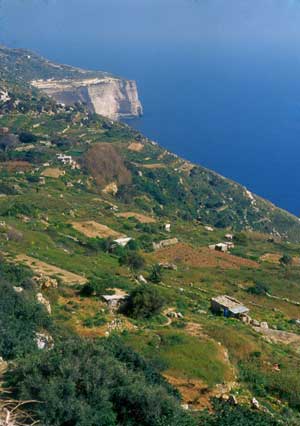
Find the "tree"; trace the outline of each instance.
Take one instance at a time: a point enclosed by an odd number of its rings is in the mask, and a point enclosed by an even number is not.
[[[152,266],[152,270],[149,277],[149,280],[154,283],[158,283],[161,282],[162,278],[162,267],[158,264],[156,264]]]
[[[293,259],[290,255],[286,254],[285,254],[279,259],[280,263],[282,266],[286,266],[286,267],[292,264],[293,260]]]
[[[254,286],[248,288],[247,291],[248,293],[258,295],[266,295],[268,292],[269,294],[269,287],[264,284],[260,282],[256,282]]]
[[[127,251],[123,254],[122,254],[119,260],[120,265],[127,265],[131,270],[136,271],[142,269],[145,265],[145,261],[143,257],[138,253],[133,251]]]
[[[25,143],[35,143],[37,140],[38,139],[37,136],[29,132],[24,131],[19,134],[19,138],[20,142]]]
[[[159,293],[157,289],[148,285],[144,285],[134,289],[131,293],[120,309],[121,312],[131,317],[136,318],[143,318],[147,319],[154,315],[158,314],[161,310],[164,304],[165,300]]]
[[[96,143],[88,150],[83,159],[83,165],[85,169],[95,180],[97,185],[102,186],[115,182],[118,186],[130,184],[132,179],[131,173],[127,168],[121,155],[111,144],[105,143]]]

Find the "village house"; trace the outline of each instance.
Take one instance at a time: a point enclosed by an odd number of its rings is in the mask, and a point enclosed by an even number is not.
[[[174,245],[178,243],[178,239],[176,238],[173,238],[169,239],[163,240],[157,243],[153,242],[153,248],[154,250],[158,250],[166,247]]]
[[[132,239],[131,237],[123,237],[113,240],[113,242],[122,247],[126,247],[127,245]]]
[[[103,299],[107,304],[110,311],[115,311],[120,307],[121,303],[127,299],[128,295],[126,294],[116,294],[112,295],[103,295],[102,297]]]
[[[228,247],[227,244],[223,243],[219,243],[215,244],[209,245],[209,249],[223,252],[227,252],[228,251]]]
[[[172,224],[168,223],[164,225],[165,231],[167,232],[171,232],[171,225]]]
[[[213,313],[217,314],[221,314],[226,317],[230,317],[242,319],[242,317],[247,315],[249,313],[249,309],[240,302],[234,298],[226,295],[222,295],[211,299],[211,309]]]
[[[220,243],[209,245],[209,248],[212,250],[214,250],[222,252],[227,252],[235,247],[234,243],[230,242],[223,242],[225,243]]]

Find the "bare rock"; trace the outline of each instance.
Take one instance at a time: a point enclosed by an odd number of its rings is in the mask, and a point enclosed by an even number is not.
[[[261,328],[264,329],[269,329],[269,326],[267,322],[261,322],[260,325]]]
[[[37,293],[37,297],[36,295],[37,300],[40,304],[44,305],[48,313],[51,314],[51,306],[49,301],[44,297],[42,293]]]
[[[41,289],[56,288],[58,287],[58,282],[56,279],[43,275],[38,275],[33,278],[34,281]]]
[[[49,335],[45,333],[36,333],[35,338],[35,339],[38,349],[42,350],[46,350],[51,349],[54,347],[53,339],[52,336]]]
[[[261,408],[260,407],[260,404],[259,403],[255,397],[253,397],[251,401],[252,408],[257,409]]]

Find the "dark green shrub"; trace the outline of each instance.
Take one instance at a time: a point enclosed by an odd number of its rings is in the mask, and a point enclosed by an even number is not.
[[[35,340],[35,333],[38,331],[51,328],[51,321],[44,308],[39,304],[25,292],[17,293],[10,284],[2,281],[0,284],[0,356],[6,359],[11,359],[23,356],[28,353],[36,351],[37,347]]]
[[[21,143],[34,143],[38,140],[37,136],[29,132],[24,131],[19,134],[19,139]]]
[[[131,269],[135,271],[142,269],[145,265],[145,261],[143,257],[138,253],[133,251],[127,251],[123,253],[119,260],[120,265],[125,265],[129,267]]]
[[[107,348],[107,343],[86,341],[76,338],[65,340],[55,345],[54,349],[37,354],[22,361],[13,373],[8,378],[8,384],[16,388],[15,396],[20,399],[42,401],[38,404],[34,404],[29,408],[34,409],[37,416],[43,425],[48,426],[118,426],[195,426],[195,423],[188,413],[184,412],[163,381],[157,377],[157,373],[151,375],[151,369],[147,371],[147,366],[129,351],[115,347]]]
[[[131,317],[136,318],[149,318],[159,313],[163,306],[165,301],[156,288],[148,285],[143,285],[136,288],[131,292],[129,296],[120,309],[121,312]]]

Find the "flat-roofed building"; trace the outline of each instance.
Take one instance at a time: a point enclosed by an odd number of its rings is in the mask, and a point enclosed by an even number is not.
[[[234,317],[239,318],[249,313],[249,309],[236,299],[232,297],[226,295],[222,295],[211,299],[211,309],[214,313],[223,315],[226,317]]]

